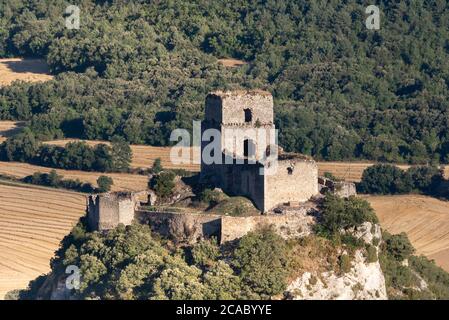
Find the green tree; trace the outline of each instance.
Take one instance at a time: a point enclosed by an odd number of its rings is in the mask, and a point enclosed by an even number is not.
[[[162,172],[154,178],[152,184],[156,193],[159,198],[165,199],[171,196],[175,187],[175,175],[173,172],[169,171],[166,171]]]
[[[288,250],[285,243],[282,238],[271,229],[264,229],[256,232],[251,232],[241,238],[237,247],[234,252],[233,264],[239,271],[239,276],[244,285],[249,287],[250,291],[260,295],[263,299],[280,293],[286,288],[287,272],[287,261]]]
[[[97,183],[99,190],[100,193],[109,192],[111,189],[112,184],[113,186],[113,179],[110,177],[103,175],[102,175],[97,179]]]

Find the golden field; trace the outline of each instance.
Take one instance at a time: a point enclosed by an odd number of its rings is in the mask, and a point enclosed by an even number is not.
[[[406,232],[417,251],[417,254],[422,254],[431,259],[435,260],[437,264],[449,272],[449,201],[442,201],[432,197],[417,195],[398,195],[394,196],[362,196],[368,200],[379,218],[382,227],[393,234],[402,232]]]
[[[53,79],[53,76],[49,73],[49,68],[45,61],[40,59],[31,59],[11,58],[6,59],[0,59],[0,87],[10,85],[14,81],[18,80],[28,82],[34,82],[47,81]]]
[[[4,141],[9,137],[19,132],[23,126],[24,124],[23,122],[13,121],[0,121],[0,143]]]
[[[0,184],[0,300],[9,290],[26,288],[29,281],[50,271],[49,263],[64,236],[68,234],[77,221],[85,212],[85,196],[78,193],[18,184]]]
[[[106,175],[112,178],[114,182],[114,184],[111,189],[115,191],[123,190],[136,191],[147,189],[148,177],[144,175],[140,175],[121,173],[107,173],[91,172],[72,170],[55,169],[23,163],[15,162],[0,162],[0,175],[5,175],[17,178],[22,178],[26,176],[31,175],[36,172],[48,173],[52,170],[54,170],[60,175],[67,179],[78,179],[83,182],[88,182],[97,187],[96,181],[100,175]]]

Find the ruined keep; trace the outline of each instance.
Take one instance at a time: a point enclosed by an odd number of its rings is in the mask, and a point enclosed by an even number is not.
[[[109,230],[114,228],[121,223],[125,225],[131,224],[134,218],[135,211],[143,198],[146,198],[148,202],[151,202],[151,193],[147,191],[142,191],[140,192],[113,192],[102,194],[94,194],[87,197],[87,219],[89,227],[93,230]]]
[[[201,158],[201,181],[211,183],[231,195],[241,195],[250,198],[259,210],[266,212],[280,204],[305,202],[318,193],[318,168],[316,162],[312,159],[302,155],[282,152],[277,143],[273,118],[273,97],[269,92],[258,90],[237,90],[233,91],[218,91],[210,93],[206,98],[205,117],[201,126],[202,133]],[[215,136],[212,130],[208,129],[213,129],[220,134]],[[209,160],[205,158],[204,154],[211,155]],[[214,142],[220,152],[216,152],[217,148],[212,147]]]

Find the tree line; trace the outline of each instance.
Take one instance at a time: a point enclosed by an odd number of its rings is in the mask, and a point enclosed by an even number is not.
[[[80,30],[68,30],[64,25],[65,1],[0,0],[0,57],[29,56],[44,58],[57,76],[55,80],[39,84],[16,84],[0,89],[0,119],[26,120],[33,133],[40,139],[68,137],[110,140],[115,134],[124,137],[128,142],[169,146],[169,135],[173,128],[191,128],[191,120],[203,118],[204,101],[207,92],[219,88],[263,88],[275,94],[275,122],[280,131],[280,143],[287,150],[310,154],[319,159],[336,160],[365,159],[388,162],[432,163],[449,161],[448,99],[449,73],[449,12],[447,2],[442,0],[410,1],[377,1],[381,14],[381,29],[376,31],[365,29],[365,3],[356,0],[323,2],[270,0],[264,2],[237,0],[230,6],[221,1],[184,0],[176,1],[164,0],[148,3],[144,1],[71,1],[80,7],[83,19]],[[226,68],[217,63],[219,56],[244,59],[248,64],[238,68]]]
[[[132,157],[132,152],[128,143],[122,138],[118,137],[113,139],[110,146],[102,143],[91,147],[85,142],[69,142],[64,147],[52,145],[44,144],[37,140],[32,131],[26,128],[23,132],[4,141],[0,146],[0,161],[12,161],[25,162],[37,165],[61,169],[106,172],[125,172],[129,170]]]

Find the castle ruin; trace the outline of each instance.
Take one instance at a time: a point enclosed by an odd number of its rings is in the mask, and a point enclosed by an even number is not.
[[[218,187],[228,194],[245,196],[251,199],[259,210],[266,212],[278,205],[290,202],[298,203],[307,201],[314,195],[318,194],[318,168],[316,162],[312,159],[303,155],[291,153],[283,153],[277,144],[273,114],[273,97],[269,92],[258,90],[238,90],[234,91],[218,91],[210,93],[206,99],[205,118],[201,126],[203,139],[202,143],[201,172],[201,181],[209,182]],[[204,155],[209,153],[211,140],[218,145],[219,155],[212,155],[213,164]],[[218,141],[214,141],[217,137],[207,140],[211,134],[209,128],[219,132]]]
[[[131,192],[116,192],[89,196],[87,202],[88,224],[92,230],[110,230],[120,224],[128,225],[135,221],[150,225],[153,231],[181,242],[195,242],[200,239],[214,236],[221,242],[236,239],[264,225],[271,225],[284,237],[304,236],[309,233],[314,222],[313,214],[316,210],[316,204],[309,201],[311,197],[329,191],[345,197],[355,194],[355,187],[352,183],[332,181],[318,176],[318,168],[316,162],[310,157],[298,154],[283,152],[273,137],[275,126],[273,120],[273,98],[270,93],[258,90],[218,91],[209,94],[206,99],[205,119],[202,124],[201,166],[200,181],[222,189],[226,194],[244,196],[252,200],[254,204],[264,215],[240,217],[204,213],[198,214],[183,212],[149,211],[141,206],[142,202],[153,206],[156,198],[153,191]],[[215,149],[210,146],[211,141],[215,143]],[[209,152],[209,158],[203,156]]]

